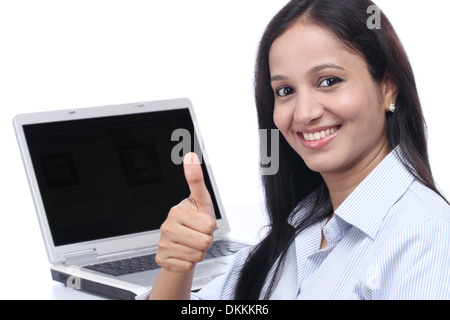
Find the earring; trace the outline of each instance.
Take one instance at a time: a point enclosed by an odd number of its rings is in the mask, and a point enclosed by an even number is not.
[[[396,107],[394,103],[391,103],[389,107],[389,111],[392,113],[394,113],[396,109]]]

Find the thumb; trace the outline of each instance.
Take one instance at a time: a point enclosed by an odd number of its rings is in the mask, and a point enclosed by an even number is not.
[[[187,154],[184,158],[183,162],[185,177],[189,186],[191,194],[189,198],[196,205],[198,210],[208,214],[215,219],[214,209],[210,195],[207,189],[205,184],[202,170],[198,156],[193,152]]]

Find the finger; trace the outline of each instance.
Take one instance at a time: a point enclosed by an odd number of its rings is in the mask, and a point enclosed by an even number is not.
[[[190,198],[194,203],[197,207],[199,211],[205,212],[209,214],[214,217],[214,212],[212,203],[210,195],[206,187],[202,170],[198,156],[192,152],[185,155],[183,163],[185,176],[191,192]]]
[[[196,263],[204,260],[206,252],[205,250],[198,250],[181,244],[175,243],[169,242],[171,243],[161,243],[158,249],[158,254],[161,259],[169,260],[167,259],[176,259],[184,261],[192,262]]]
[[[168,271],[175,273],[185,273],[193,270],[195,266],[195,263],[174,258],[166,259],[160,259],[157,254],[155,259],[157,264],[162,268]]]
[[[190,199],[185,199],[178,205],[173,208],[173,212],[171,216],[180,224],[192,229],[201,233],[208,234],[213,234],[217,227],[216,219],[207,213],[198,210],[197,208]]]
[[[164,223],[161,227],[161,244],[168,243],[177,243],[199,250],[207,250],[213,241],[213,237],[212,232],[215,230],[211,227],[206,234],[195,230],[187,226],[182,223],[174,223],[172,224],[168,223]],[[206,216],[209,220],[213,220],[205,214],[202,215]],[[196,215],[200,215],[197,212]]]

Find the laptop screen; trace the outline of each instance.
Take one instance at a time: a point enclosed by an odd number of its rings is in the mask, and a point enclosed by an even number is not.
[[[171,157],[172,151],[179,141],[171,141],[172,133],[177,129],[187,129],[195,140],[193,123],[188,109],[173,110],[87,119],[24,125],[24,132],[55,247],[64,245],[143,232],[159,229],[171,208],[189,195],[189,188],[184,176],[182,164],[175,164]],[[210,192],[217,219],[221,217],[206,167],[203,160],[202,164],[206,186]],[[196,142],[192,139],[191,144],[192,151]]]

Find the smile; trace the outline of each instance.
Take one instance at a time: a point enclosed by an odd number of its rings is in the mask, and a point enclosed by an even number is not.
[[[342,126],[338,124],[337,126],[325,128],[322,128],[314,130],[308,130],[308,132],[298,132],[297,134],[300,139],[305,147],[309,149],[319,149],[324,147],[330,143],[339,133]]]
[[[339,128],[340,127],[334,127],[336,128],[327,129],[319,132],[311,133],[303,133],[303,136],[305,140],[310,141],[317,141],[323,139],[332,134],[336,132]]]

